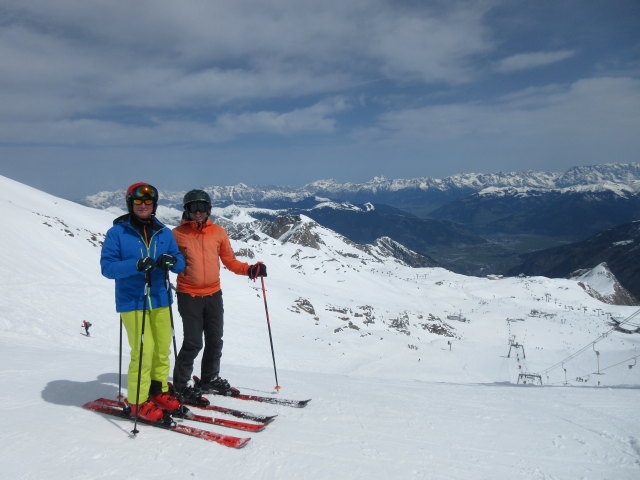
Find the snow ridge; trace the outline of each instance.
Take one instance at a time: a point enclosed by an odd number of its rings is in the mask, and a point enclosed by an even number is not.
[[[210,195],[214,203],[249,205],[267,201],[284,200],[291,202],[299,202],[306,198],[317,196],[339,197],[348,194],[365,195],[369,194],[437,191],[442,192],[457,191],[493,193],[502,195],[512,192],[520,194],[537,191],[558,191],[565,192],[591,190],[596,191],[609,190],[620,195],[640,192],[640,163],[615,164],[615,163],[590,166],[574,167],[563,173],[541,172],[540,171],[484,173],[465,173],[442,178],[422,177],[410,179],[395,179],[389,180],[383,177],[376,177],[365,183],[339,182],[331,179],[315,181],[301,187],[272,186],[262,187],[253,187],[242,183],[231,186],[211,186],[204,188]],[[96,208],[105,208],[109,206],[124,204],[124,190],[115,192],[100,192],[86,197],[83,203]],[[180,206],[184,192],[161,191],[161,204]]]

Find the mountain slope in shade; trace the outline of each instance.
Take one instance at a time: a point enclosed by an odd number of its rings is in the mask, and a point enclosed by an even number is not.
[[[347,202],[340,203],[321,201],[311,208],[291,208],[284,210],[271,211],[249,210],[258,218],[273,218],[283,212],[287,214],[302,215],[310,217],[320,224],[345,236],[354,242],[371,243],[382,237],[391,238],[410,249],[425,255],[436,247],[445,245],[451,247],[471,246],[488,243],[484,239],[451,222],[425,219],[420,218],[395,208],[383,205],[375,205],[369,202],[358,206]]]
[[[617,225],[637,219],[640,215],[640,195],[636,189],[621,189],[598,188],[592,189],[557,190],[547,191],[524,189],[490,189],[459,199],[444,206],[431,213],[433,218],[455,222],[475,233],[482,235],[517,234],[541,235],[566,238],[576,240]]]
[[[523,273],[529,275],[542,275],[554,277],[567,277],[577,270],[586,269],[591,269],[602,263],[606,263],[609,269],[626,289],[635,297],[636,301],[640,298],[640,221],[635,221],[618,226],[597,234],[583,241],[530,254],[523,256],[523,263],[510,271],[512,274]]]

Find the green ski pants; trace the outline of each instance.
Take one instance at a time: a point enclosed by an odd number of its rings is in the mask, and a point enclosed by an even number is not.
[[[143,310],[138,310],[121,313],[122,322],[126,330],[131,351],[128,373],[128,403],[133,404],[140,404],[148,400],[151,380],[161,382],[163,393],[168,390],[167,382],[170,369],[170,348],[172,337],[171,321],[169,307],[161,307],[145,311],[145,323],[142,368],[140,380],[140,398],[136,399],[137,392],[140,343],[142,328]]]

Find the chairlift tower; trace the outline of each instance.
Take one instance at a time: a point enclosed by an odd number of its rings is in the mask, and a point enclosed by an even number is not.
[[[594,372],[595,375],[604,375],[604,373],[601,373],[600,370],[600,360],[599,362],[600,356],[600,352],[596,350],[595,349],[595,342],[593,345],[593,349],[596,354],[597,358],[597,372]]]
[[[507,357],[508,358],[510,358],[511,350],[514,349],[516,350],[521,349],[524,360],[526,357],[523,345],[518,343],[514,340],[513,339],[510,343],[509,351]]]

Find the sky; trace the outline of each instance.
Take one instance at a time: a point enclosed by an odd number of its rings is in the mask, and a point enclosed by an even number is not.
[[[534,2],[495,0],[323,0],[215,0],[138,0],[126,6],[108,0],[0,1],[0,174],[71,200],[104,190],[118,190],[138,181],[147,181],[163,189],[178,190],[215,185],[300,185],[329,177],[341,182],[365,182],[378,175],[390,178],[443,177],[460,173],[536,170],[563,171],[573,166],[615,162],[637,162],[640,143],[640,2],[636,0],[541,0]]]

